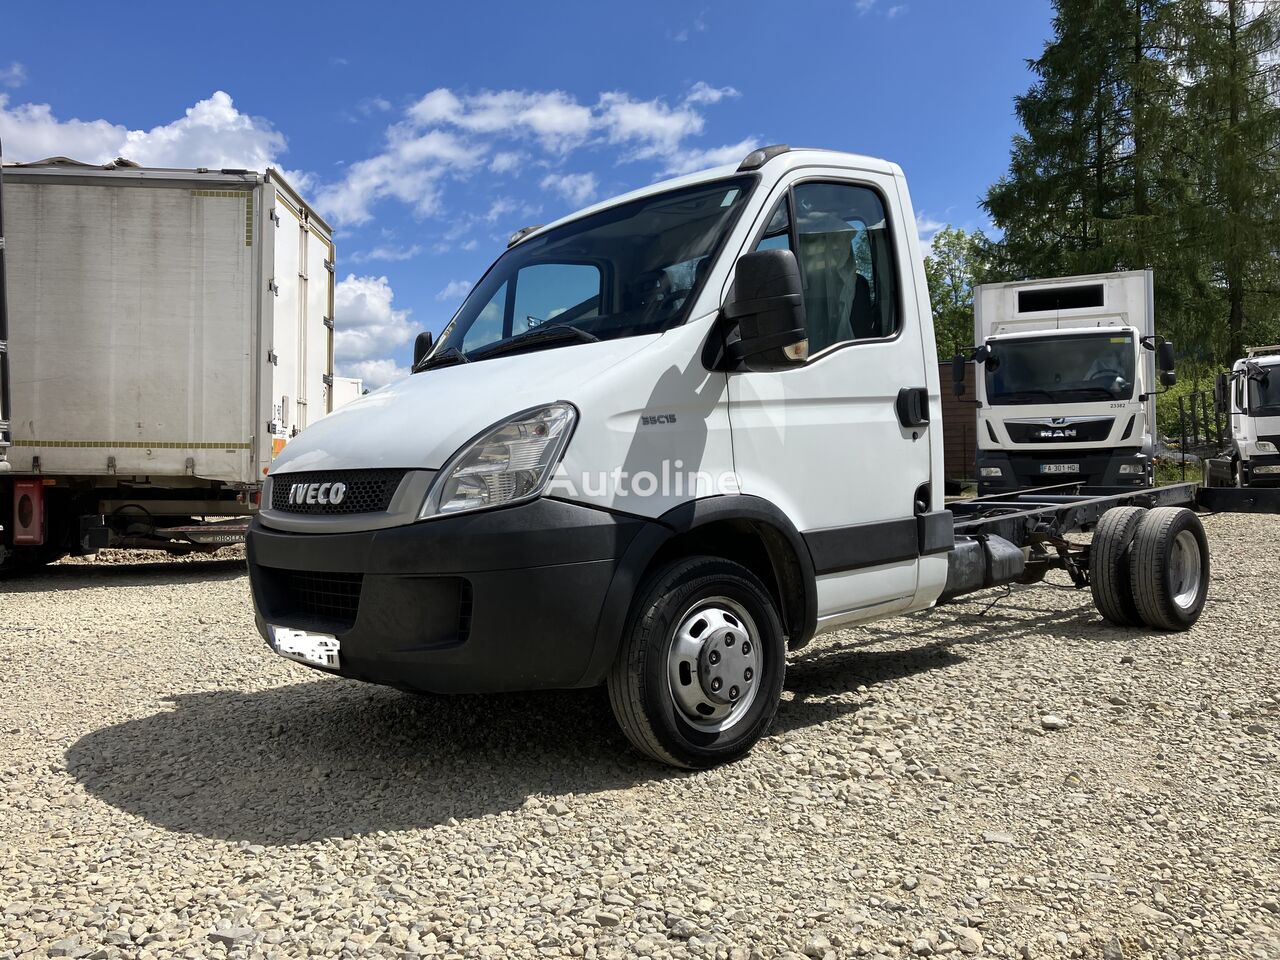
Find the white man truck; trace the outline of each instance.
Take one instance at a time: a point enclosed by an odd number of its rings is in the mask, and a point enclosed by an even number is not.
[[[1248,356],[1235,362],[1230,373],[1220,375],[1215,390],[1218,406],[1230,419],[1229,479],[1238,487],[1280,487],[1280,345],[1249,349]]]
[[[995,584],[1039,579],[1050,567],[1064,568],[1113,622],[1183,630],[1200,616],[1208,581],[1208,551],[1197,515],[1175,504],[1192,499],[1194,485],[1096,495],[1081,490],[945,504],[937,366],[920,244],[903,172],[893,163],[840,153],[775,146],[751,152],[742,162],[652,186],[515,235],[435,341],[421,336],[410,378],[345,405],[292,442],[273,465],[263,506],[246,539],[258,628],[275,653],[347,677],[439,694],[607,686],[617,721],[636,748],[663,763],[700,768],[742,755],[765,732],[780,702],[787,656],[821,631],[925,608]],[[1066,540],[1065,533],[1097,526],[1091,545]]]
[[[1151,271],[1129,272],[982,285],[975,289],[975,358],[977,362],[977,475],[979,496],[1078,480],[1093,487],[1148,487],[1153,482],[1156,386],[1174,381],[1172,345],[1155,337]]]
[[[0,191],[5,231],[0,309],[0,458],[8,457],[0,483],[0,573],[22,572],[61,558],[113,546],[189,552],[241,541],[272,458],[296,433],[328,412],[331,400],[334,248],[329,227],[275,171],[142,168],[123,159],[97,166],[54,157],[40,162],[4,166]]]

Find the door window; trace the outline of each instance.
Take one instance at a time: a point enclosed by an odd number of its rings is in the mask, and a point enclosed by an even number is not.
[[[789,200],[785,197],[775,209],[756,249],[791,249],[796,253],[802,277],[810,355],[843,342],[894,336],[899,325],[894,251],[883,204],[874,189],[850,184],[816,183],[798,184],[792,192],[797,213],[793,226]]]
[[[475,322],[467,331],[462,348],[466,352],[496,341],[502,338],[507,294],[507,284],[503,283],[495,293],[488,303],[479,313]]]

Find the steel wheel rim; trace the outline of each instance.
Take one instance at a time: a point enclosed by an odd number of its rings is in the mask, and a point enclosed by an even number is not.
[[[1184,530],[1178,534],[1174,541],[1170,559],[1170,582],[1174,602],[1180,609],[1187,610],[1193,607],[1199,594],[1202,575],[1202,563],[1198,540],[1192,531]]]
[[[762,656],[759,631],[754,620],[741,604],[726,597],[718,596],[698,601],[679,619],[668,649],[667,678],[671,702],[682,719],[697,730],[708,733],[722,733],[739,723],[754,703],[761,680]]]

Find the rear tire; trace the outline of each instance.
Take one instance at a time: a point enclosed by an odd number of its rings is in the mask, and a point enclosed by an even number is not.
[[[607,683],[614,716],[635,748],[661,763],[692,769],[707,768],[745,755],[766,732],[778,708],[785,674],[785,636],[775,603],[761,581],[744,566],[720,558],[701,556],[676,561],[649,575],[639,590]]]
[[[1210,570],[1209,548],[1201,521],[1190,509],[1177,507],[1161,507],[1149,511],[1139,526],[1132,550],[1131,565],[1132,588],[1142,620],[1152,628],[1171,631],[1186,631],[1199,619],[1206,601]]]
[[[1090,587],[1095,606],[1104,618],[1117,626],[1128,627],[1139,626],[1144,622],[1134,595],[1130,568],[1133,541],[1147,511],[1141,507],[1125,506],[1108,509],[1099,521],[1090,547],[1089,564]]]

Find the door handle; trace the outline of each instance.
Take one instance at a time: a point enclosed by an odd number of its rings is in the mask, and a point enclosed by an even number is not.
[[[903,387],[898,393],[895,406],[899,421],[904,428],[909,428],[922,426],[930,423],[929,412],[928,392],[926,387]]]

